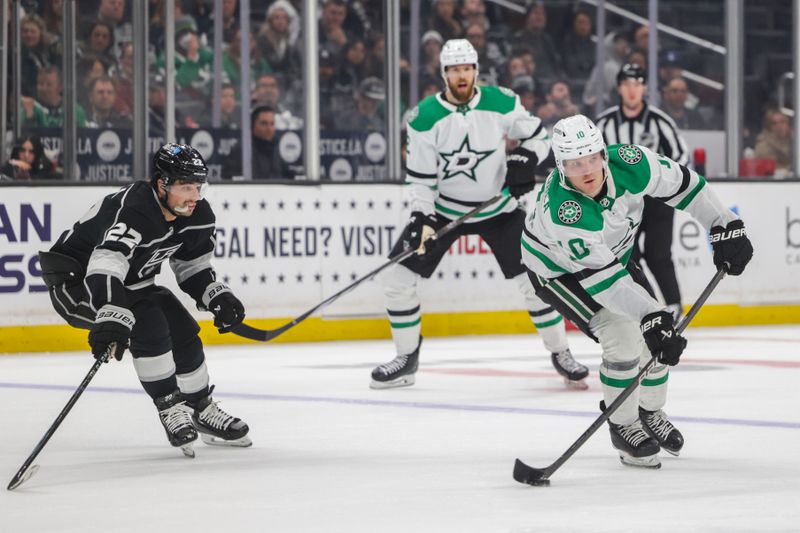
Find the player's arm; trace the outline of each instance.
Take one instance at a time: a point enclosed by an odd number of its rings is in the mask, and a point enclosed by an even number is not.
[[[403,238],[408,248],[416,248],[420,254],[425,252],[424,242],[434,234],[436,188],[438,183],[438,155],[435,144],[435,130],[429,129],[422,131],[415,128],[410,122],[407,129],[408,134],[407,153],[407,172],[404,192],[410,208],[411,214],[409,222],[404,230]]]
[[[714,263],[717,268],[723,268],[732,275],[740,275],[752,257],[753,249],[747,236],[743,221],[734,213],[725,207],[703,177],[693,170],[666,157],[657,155],[644,148],[646,156],[651,160],[651,179],[646,188],[645,193],[675,208],[686,211],[702,224],[711,234],[712,246],[714,250]]]
[[[145,217],[123,206],[106,230],[101,243],[97,245],[90,256],[84,281],[89,297],[89,304],[97,314],[90,332],[89,339],[93,355],[99,359],[113,346],[112,356],[120,360],[129,343],[130,332],[135,323],[133,314],[128,307],[124,284],[130,267],[130,260],[135,250],[150,234],[144,225]]]
[[[203,201],[198,204],[194,217],[194,225],[183,229],[185,244],[170,259],[170,266],[181,289],[194,299],[199,309],[210,311],[215,317],[214,323],[221,333],[226,333],[244,320],[245,312],[242,302],[234,296],[230,288],[225,284],[216,280],[216,274],[211,262],[215,246],[215,216],[207,202]]]
[[[549,136],[540,119],[530,114],[522,105],[518,96],[515,96],[515,108],[507,115],[508,127],[508,138],[518,140],[520,144],[507,156],[507,167],[506,184],[512,196],[517,198],[531,191],[535,185],[535,170],[539,163],[548,157],[550,150]]]

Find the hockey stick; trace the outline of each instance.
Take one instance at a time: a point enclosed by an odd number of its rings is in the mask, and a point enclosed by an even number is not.
[[[416,249],[409,249],[393,257],[377,268],[358,279],[346,287],[282,326],[273,330],[261,330],[243,323],[231,329],[235,334],[251,340],[265,342],[272,340],[300,323],[316,312],[324,308],[352,290],[366,280],[370,279],[388,267],[402,261],[416,253]],[[430,239],[437,239],[460,226],[467,220],[509,193],[504,191],[475,207],[460,217],[450,222],[438,230]]]
[[[111,344],[104,355],[101,358],[97,359],[85,377],[71,397],[32,452],[17,472],[7,487],[9,491],[13,490],[32,477],[39,469],[39,465],[31,465],[58,428],[86,388],[97,372],[102,364],[108,361],[115,348],[115,344]]]
[[[513,476],[516,481],[535,486],[548,486],[550,482],[549,478],[582,446],[634,391],[647,371],[656,363],[658,355],[654,355],[639,372],[636,377],[581,436],[554,462],[546,468],[535,468],[528,465],[517,458],[514,465]],[[689,311],[676,328],[678,334],[683,332],[725,275],[725,271],[720,268]]]

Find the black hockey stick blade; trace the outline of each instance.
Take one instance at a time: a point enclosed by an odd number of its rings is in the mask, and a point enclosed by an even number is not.
[[[633,392],[649,369],[657,362],[658,354],[650,359],[640,370],[636,377],[592,424],[555,462],[543,469],[531,467],[517,458],[514,467],[513,476],[516,481],[534,486],[548,486],[550,477],[557,470],[602,426],[619,407]],[[720,268],[675,330],[679,335],[683,332],[725,275],[725,271]]]
[[[277,337],[297,325],[316,312],[322,310],[342,296],[350,292],[366,280],[371,279],[379,273],[392,265],[402,261],[416,253],[415,249],[409,249],[391,258],[380,266],[355,281],[341,290],[289,322],[273,330],[262,330],[243,323],[231,328],[233,333],[244,338],[261,342],[267,342]],[[453,220],[443,227],[439,229],[431,239],[436,239],[458,227],[470,218],[503,197],[508,195],[505,191],[475,207],[460,217]]]
[[[85,377],[59,414],[31,453],[7,486],[7,490],[11,491],[14,490],[34,475],[39,469],[39,465],[31,465],[53,435],[84,391],[102,364],[107,362],[115,350],[115,344],[112,343],[106,352],[101,358],[97,359]]]

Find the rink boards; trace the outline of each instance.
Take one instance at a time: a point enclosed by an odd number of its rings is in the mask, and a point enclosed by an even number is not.
[[[275,328],[352,283],[357,278],[384,263],[407,218],[401,185],[334,184],[297,186],[232,184],[211,186],[208,198],[216,212],[218,228],[214,264],[219,275],[245,303],[248,323],[261,328]],[[82,350],[86,345],[86,333],[67,327],[53,311],[41,279],[36,252],[48,247],[98,200],[118,188],[105,186],[73,187],[3,187],[0,197],[0,352]],[[743,216],[757,255],[744,277],[725,279],[695,322],[700,325],[800,323],[800,182],[761,183],[717,182],[712,185],[726,205]],[[424,313],[423,334],[428,336],[488,333],[518,333],[533,330],[514,283],[504,279],[488,247],[475,235],[456,241],[431,279],[419,285]],[[389,337],[389,327],[383,316],[383,300],[379,283],[370,280],[275,341],[299,341]],[[684,302],[689,303],[703,288],[714,272],[705,230],[683,212],[676,213],[673,255]],[[203,327],[205,343],[242,342],[233,335],[218,336],[208,324],[209,315],[195,312]],[[166,264],[158,282],[177,289]],[[186,307],[194,311],[194,303],[185,296]]]

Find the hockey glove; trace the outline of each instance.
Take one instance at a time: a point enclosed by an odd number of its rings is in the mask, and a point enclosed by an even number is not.
[[[713,249],[713,260],[717,269],[724,269],[728,274],[736,276],[741,274],[753,255],[753,247],[747,236],[742,220],[738,219],[729,222],[725,228],[721,226],[715,226],[711,228],[711,242]]]
[[[89,335],[89,343],[91,347],[93,356],[97,359],[101,359],[109,349],[113,347],[111,355],[119,361],[123,358],[124,351],[128,348],[131,330],[136,322],[130,310],[109,304],[100,307]]]
[[[435,232],[436,219],[434,215],[427,215],[419,211],[413,211],[402,237],[404,250],[416,249],[418,255],[423,255],[426,251],[426,240],[434,238]],[[432,248],[433,243],[430,243],[427,247]]]
[[[214,326],[218,328],[219,333],[226,333],[230,331],[244,320],[245,312],[242,302],[234,296],[228,286],[219,282],[213,282],[207,287],[202,299],[205,306],[214,316]]]
[[[514,198],[518,198],[533,190],[535,185],[535,170],[538,164],[538,159],[535,153],[520,147],[518,147],[507,156],[507,172],[505,185],[509,188],[509,192]]]
[[[658,355],[658,362],[672,366],[677,365],[681,355],[687,344],[686,339],[678,334],[674,329],[673,316],[669,311],[659,311],[646,315],[641,322],[641,331],[647,346],[653,356]]]

